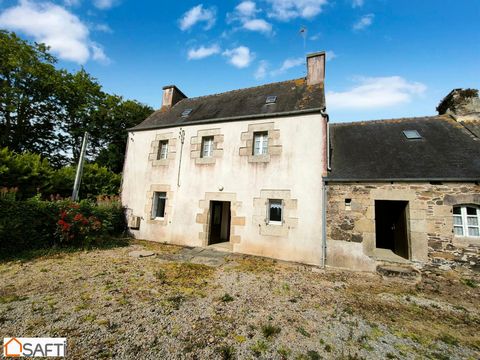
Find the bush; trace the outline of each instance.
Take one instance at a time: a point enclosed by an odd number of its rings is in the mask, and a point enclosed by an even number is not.
[[[68,200],[56,201],[43,201],[36,197],[23,201],[17,201],[9,197],[0,197],[0,257],[11,257],[20,252],[32,250],[64,246],[83,247],[88,247],[94,242],[98,243],[105,236],[118,236],[125,232],[126,227],[123,209],[117,199],[97,203],[90,201],[83,201],[79,203],[75,203]]]

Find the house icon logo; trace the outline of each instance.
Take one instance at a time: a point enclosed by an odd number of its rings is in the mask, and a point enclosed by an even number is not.
[[[4,342],[4,356],[7,357],[20,357],[22,353],[23,349],[23,344],[16,338],[14,337],[9,339],[9,340]]]

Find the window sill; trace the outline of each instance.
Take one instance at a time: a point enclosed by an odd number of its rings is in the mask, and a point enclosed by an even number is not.
[[[270,221],[266,224],[269,225],[278,226],[282,226],[283,224],[283,222],[281,221]]]

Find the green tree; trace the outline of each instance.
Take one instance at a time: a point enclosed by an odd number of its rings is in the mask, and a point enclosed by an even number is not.
[[[102,134],[103,138],[103,146],[95,160],[99,164],[104,166],[116,173],[122,172],[126,146],[127,136],[127,129],[132,127],[138,124],[150,115],[154,111],[151,107],[132,100],[124,100],[120,97],[115,95],[107,95],[95,116],[95,125],[97,132]]]
[[[0,186],[11,188],[18,188],[17,198],[22,199],[32,197],[38,193],[47,194],[51,192],[52,188],[51,180],[53,171],[47,160],[43,158],[38,154],[27,152],[19,154],[12,152],[7,148],[2,148],[0,151]]]
[[[57,60],[48,53],[48,48],[43,44],[31,44],[12,33],[0,30],[0,147],[8,147],[16,152],[31,151],[51,159],[60,159],[60,148],[57,135],[60,116],[62,108],[57,91],[62,81],[60,72],[53,67]]]

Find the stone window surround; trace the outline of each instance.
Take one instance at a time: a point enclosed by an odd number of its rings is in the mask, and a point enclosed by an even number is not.
[[[173,199],[173,191],[170,190],[170,185],[158,184],[152,184],[149,191],[147,191],[147,198],[145,207],[144,212],[146,215],[146,222],[149,224],[160,225],[164,226],[168,224],[169,219],[172,213],[173,207],[172,201]],[[152,218],[153,205],[154,195],[155,192],[165,192],[166,196],[165,213],[163,218]]]
[[[291,199],[291,190],[274,190],[262,189],[260,192],[260,197],[253,199],[254,214],[252,219],[253,223],[259,227],[259,231],[261,235],[267,236],[284,237],[288,236],[289,230],[298,226],[298,218],[296,217],[297,203],[297,199]],[[282,224],[268,224],[268,207],[270,199],[281,199],[283,204],[282,213]]]
[[[177,139],[174,137],[172,132],[167,133],[157,133],[155,136],[155,140],[152,141],[149,156],[149,161],[152,162],[152,166],[168,166],[171,161],[175,159],[176,149],[176,145]],[[167,140],[168,142],[168,150],[167,159],[158,159],[158,154],[160,142]]]
[[[223,155],[223,148],[224,136],[221,132],[221,128],[217,128],[213,129],[197,130],[197,136],[191,136],[191,147],[190,158],[195,160],[195,165],[202,165],[215,164],[217,158],[221,158]],[[213,153],[211,157],[202,157],[202,138],[211,136],[213,137]]]
[[[242,132],[241,137],[242,145],[239,150],[239,155],[248,157],[248,162],[253,163],[268,163],[272,156],[277,156],[281,155],[282,147],[280,140],[280,130],[274,128],[274,122],[268,122],[270,123],[248,124],[248,128],[247,132]],[[260,155],[253,155],[254,137],[254,133],[259,132],[268,132],[268,153]]]
[[[242,203],[236,200],[236,193],[210,192],[206,192],[204,198],[199,201],[200,212],[196,216],[196,223],[202,225],[202,231],[199,232],[199,238],[202,242],[202,246],[207,246],[208,244],[210,227],[210,201],[226,201],[230,202],[231,221],[230,226],[230,243],[237,244],[241,242],[241,237],[237,235],[235,230],[240,226],[245,226],[245,217],[238,216],[238,211],[241,207]]]

